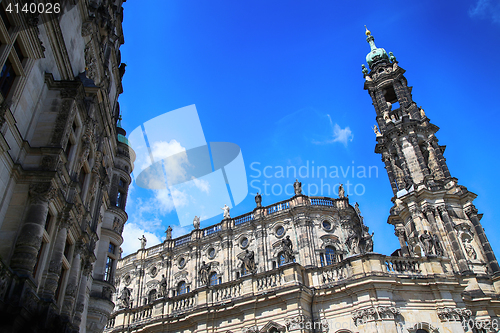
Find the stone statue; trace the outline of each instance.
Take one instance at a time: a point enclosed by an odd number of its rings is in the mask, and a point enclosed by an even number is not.
[[[394,52],[389,52],[389,59],[391,63],[392,63],[396,62],[396,58],[393,53]]]
[[[368,70],[365,66],[364,64],[360,65],[362,66],[362,72],[365,76],[366,75],[368,74]]]
[[[424,232],[419,238],[422,243],[423,244],[426,256],[430,254],[432,254],[433,246],[433,237],[429,234],[427,230],[424,230]]]
[[[345,191],[343,187],[343,184],[340,184],[339,189],[339,198],[345,198]]]
[[[254,252],[247,249],[245,255],[242,260],[242,268],[245,268],[247,273],[255,273],[256,267],[255,263]]]
[[[167,230],[166,231],[166,238],[167,240],[171,240],[172,238],[172,230],[171,226],[168,226]]]
[[[141,249],[145,249],[147,241],[147,240],[143,234],[141,238],[137,238],[140,240],[141,244]]]
[[[392,122],[396,122],[397,121],[395,115],[393,114],[392,113],[391,118]]]
[[[374,233],[373,231],[371,235],[367,233],[367,234],[363,239],[363,253],[373,252],[373,237]]]
[[[195,216],[193,221],[193,225],[195,229],[199,229],[200,225],[200,217],[196,216]]]
[[[293,246],[290,236],[285,236],[287,237],[282,240],[282,245],[284,252],[285,259],[286,263],[291,262],[293,262],[295,258],[293,254]]]
[[[472,244],[471,243],[471,239],[465,239],[463,243],[464,243],[464,247],[466,251],[468,257],[472,260],[476,260],[477,258],[477,254]]]
[[[160,293],[161,297],[167,297],[167,278],[166,280],[165,275],[162,275],[162,280],[160,282]]]
[[[421,106],[419,109],[421,117],[424,118],[426,117],[426,115],[423,108]]]
[[[210,264],[206,264],[205,261],[203,261],[199,271],[200,279],[202,285],[207,286],[209,285],[209,275],[211,267]]]
[[[377,137],[379,136],[383,136],[382,135],[379,130],[377,126],[375,125],[373,125],[373,130]]]
[[[293,185],[294,187],[295,194],[296,196],[298,195],[302,195],[302,183],[298,181],[298,180],[297,178]]]
[[[130,305],[130,300],[131,290],[126,287],[125,286],[121,293],[121,296],[118,298],[121,302],[121,306],[124,308],[128,308]]]
[[[223,219],[230,219],[230,208],[226,205],[225,204],[223,208],[220,208],[224,211],[223,215]]]
[[[354,233],[352,233],[348,238],[346,242],[346,244],[348,247],[349,251],[351,255],[358,254],[359,252],[359,237]]]
[[[261,206],[262,199],[261,195],[257,192],[256,197],[255,195],[255,200],[257,208],[260,208]]]
[[[433,240],[435,252],[436,255],[441,256],[445,253],[444,252],[439,240],[438,236],[437,235],[433,235]]]

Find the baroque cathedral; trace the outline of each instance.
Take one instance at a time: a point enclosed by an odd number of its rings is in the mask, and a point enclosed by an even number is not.
[[[69,332],[102,332],[114,307],[112,296],[115,292],[114,275],[123,240],[121,234],[128,216],[125,212],[126,198],[135,156],[120,125],[118,97],[123,91],[121,82],[126,67],[121,62],[120,47],[124,42],[122,26],[124,0],[94,0],[24,1],[1,1],[0,7],[0,202],[0,333]]]
[[[372,239],[357,203],[353,205],[340,189],[338,198],[304,196],[299,180],[294,183],[295,195],[287,200],[263,207],[260,194],[255,197],[256,209],[241,216],[231,217],[228,207],[220,223],[201,230],[198,217],[193,222],[194,228],[189,234],[173,239],[170,226],[164,243],[147,248],[145,238],[141,237],[141,249],[119,260],[115,274],[114,310],[104,332],[323,332],[346,333],[352,332],[423,333],[497,332],[499,327],[500,305],[500,268],[480,222],[481,216],[472,203],[476,196],[452,177],[443,155],[445,147],[440,145],[436,136],[438,129],[412,99],[412,91],[395,56],[376,46],[371,32],[366,30],[367,40],[371,49],[366,58],[369,69],[363,65],[364,87],[372,98],[377,124],[373,128],[376,138],[375,152],[381,155],[394,194],[388,222],[393,226],[401,248],[390,255],[374,253]]]

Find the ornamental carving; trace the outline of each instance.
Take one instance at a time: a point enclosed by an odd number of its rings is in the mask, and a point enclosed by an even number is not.
[[[441,308],[437,309],[438,316],[441,321],[462,321],[467,320],[471,315],[472,317],[472,311],[468,309],[464,308],[459,308],[443,307],[445,308]]]
[[[357,310],[352,313],[352,318],[356,326],[363,324],[370,321],[379,320],[387,320],[385,319],[393,320],[400,314],[400,310],[397,307],[381,306],[379,307],[371,307],[361,310]]]
[[[47,202],[52,199],[55,195],[56,191],[55,187],[49,182],[45,183],[34,183],[30,185],[29,192],[32,205],[33,204],[38,204]]]

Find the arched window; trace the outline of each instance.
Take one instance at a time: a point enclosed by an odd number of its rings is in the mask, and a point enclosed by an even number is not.
[[[325,249],[326,264],[328,265],[332,265],[333,264],[336,262],[335,249],[331,246],[327,246]]]
[[[286,262],[285,256],[283,252],[280,252],[278,256],[278,267],[279,267],[285,264]]]
[[[189,292],[189,288],[186,284],[185,281],[180,281],[177,287],[177,291],[178,295],[181,295]]]
[[[150,291],[148,297],[148,303],[149,303],[153,302],[156,298],[157,291],[155,290],[157,289],[154,289]]]
[[[217,285],[219,281],[217,275],[217,273],[216,272],[212,272],[209,277],[209,285],[214,286],[212,285]]]

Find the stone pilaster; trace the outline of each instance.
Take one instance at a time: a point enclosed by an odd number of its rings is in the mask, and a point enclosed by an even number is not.
[[[436,153],[431,141],[427,141],[427,148],[429,152],[428,165],[429,168],[435,179],[440,180],[445,178],[444,174],[439,161],[436,155]]]
[[[50,182],[44,183],[36,183],[31,185],[29,192],[29,202],[25,219],[17,240],[15,244],[14,252],[11,261],[11,268],[22,275],[27,275],[32,274],[37,260],[37,256],[41,246],[44,228],[48,212],[48,206],[49,202],[56,192],[56,190]]]
[[[382,161],[384,162],[385,166],[390,182],[393,193],[396,194],[398,190],[398,186],[396,182],[394,174],[390,156],[388,152],[384,152],[382,155]]]
[[[430,141],[430,146],[434,147],[434,152],[436,157],[443,172],[444,176],[446,179],[451,178],[451,176],[441,149],[438,145],[436,140],[437,139],[433,138]]]
[[[70,274],[67,285],[65,294],[64,301],[61,311],[61,313],[67,317],[69,317],[74,306],[76,300],[78,289],[78,284],[80,276],[81,260],[81,254],[83,250],[81,244],[77,244],[73,258]]]
[[[485,255],[489,265],[494,274],[498,274],[500,272],[500,268],[497,260],[489,242],[487,238],[483,228],[480,223],[479,219],[477,215],[477,210],[474,205],[470,205],[472,206],[467,207],[465,211],[470,220],[474,226],[477,235],[480,241]]]
[[[54,298],[56,290],[58,286],[59,277],[62,272],[62,263],[64,250],[66,243],[67,236],[67,232],[66,223],[62,223],[57,233],[51,259],[50,260],[48,271],[45,282],[44,287],[43,293],[44,297],[49,299]]]
[[[458,263],[459,269],[461,273],[469,271],[469,269],[461,248],[451,220],[445,206],[443,205],[437,207],[438,210],[444,223],[445,231],[446,231],[452,246],[453,253]]]
[[[414,134],[409,137],[409,140],[413,148],[417,158],[419,166],[424,177],[424,180],[428,178],[430,175],[429,171],[426,164],[425,165],[425,160],[419,145],[418,144],[418,140],[415,134]]]

